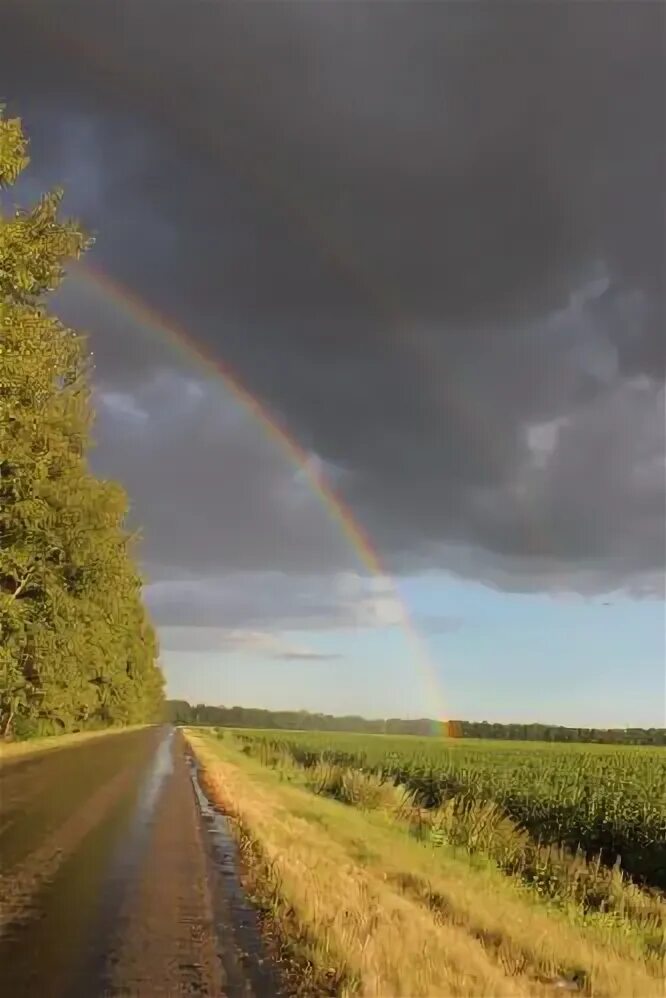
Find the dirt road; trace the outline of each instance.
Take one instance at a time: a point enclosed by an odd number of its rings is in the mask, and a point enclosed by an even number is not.
[[[8,996],[58,996],[90,998],[97,995],[152,996],[190,995],[267,996],[281,993],[276,974],[264,953],[256,916],[240,888],[235,847],[224,818],[211,809],[199,788],[195,767],[187,757],[181,734],[165,728],[130,732],[4,763],[0,773],[0,974],[2,993]]]

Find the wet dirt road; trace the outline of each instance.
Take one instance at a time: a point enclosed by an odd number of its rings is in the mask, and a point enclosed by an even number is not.
[[[6,996],[130,996],[188,995],[267,996],[281,993],[276,972],[264,953],[256,915],[244,896],[239,882],[236,850],[224,818],[210,807],[199,787],[195,764],[187,757],[183,735],[166,727],[106,736],[77,746],[3,762],[0,774],[0,988]]]

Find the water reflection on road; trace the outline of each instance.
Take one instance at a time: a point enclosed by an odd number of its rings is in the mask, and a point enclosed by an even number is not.
[[[183,735],[165,726],[96,739],[80,745],[4,764],[0,776],[0,887],[4,918],[0,915],[0,961],[3,994],[44,998],[125,994],[223,993],[231,997],[276,995],[279,990],[269,961],[265,960],[256,914],[245,897],[238,876],[238,856],[225,819],[211,807],[200,788],[194,763],[185,761]]]

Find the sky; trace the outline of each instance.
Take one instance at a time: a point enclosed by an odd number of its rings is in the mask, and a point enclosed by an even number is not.
[[[146,600],[159,631],[169,695],[194,701],[382,716],[423,716],[610,726],[666,724],[664,616],[665,126],[664,8],[658,3],[293,3],[144,0],[92,3],[5,0],[0,48],[0,97],[23,121],[31,140],[31,165],[12,195],[25,205],[55,183],[66,188],[64,208],[96,236],[85,268],[73,267],[52,305],[65,322],[87,333],[94,356],[95,471],[125,484],[140,531]],[[352,543],[312,482],[327,481],[368,541],[365,553]],[[309,456],[304,468],[263,424],[277,421]],[[257,403],[264,423],[239,401],[218,366],[224,365]]]

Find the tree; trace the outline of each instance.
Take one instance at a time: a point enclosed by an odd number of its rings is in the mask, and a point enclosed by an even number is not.
[[[86,461],[93,415],[90,402],[90,362],[84,338],[47,313],[42,299],[62,281],[65,263],[78,257],[90,244],[75,222],[59,220],[60,190],[43,196],[30,212],[0,210],[0,732],[27,734],[147,720],[160,709],[163,682],[156,662],[157,642],[141,602],[141,580],[132,561],[132,540],[124,525],[128,501],[119,485],[94,478]],[[27,164],[27,144],[18,119],[7,120],[0,107],[0,187],[4,193]]]

